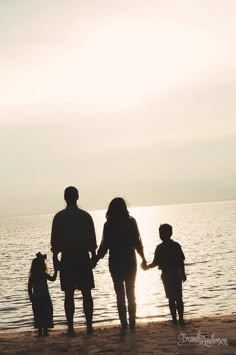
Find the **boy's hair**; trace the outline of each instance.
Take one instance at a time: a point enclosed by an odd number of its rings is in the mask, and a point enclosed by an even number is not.
[[[161,224],[159,228],[159,232],[161,240],[163,240],[170,239],[172,235],[172,226],[169,224]]]

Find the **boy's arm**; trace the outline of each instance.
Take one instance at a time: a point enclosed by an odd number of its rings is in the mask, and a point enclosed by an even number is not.
[[[53,275],[52,276],[48,274],[47,275],[47,279],[50,281],[55,281],[56,280],[58,271],[56,270],[55,270]]]
[[[158,249],[156,248],[154,255],[154,257],[152,263],[151,263],[147,265],[144,265],[146,266],[142,268],[145,270],[147,270],[155,267],[159,265],[158,260]]]
[[[159,266],[159,250],[158,246],[157,246],[155,251],[153,260],[151,264],[147,265],[147,269],[153,268],[157,266]]]
[[[181,265],[182,277],[182,281],[185,282],[187,278],[186,275],[185,270],[184,259],[185,261],[185,256],[180,245],[179,246],[179,254],[181,261]]]
[[[181,267],[183,277],[182,281],[185,282],[187,279],[185,271],[185,267],[184,262],[183,260]]]

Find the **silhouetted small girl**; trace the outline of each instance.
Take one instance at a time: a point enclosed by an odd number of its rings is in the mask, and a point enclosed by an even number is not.
[[[57,271],[54,271],[53,276],[49,276],[46,261],[46,255],[42,255],[40,252],[36,254],[37,257],[33,259],[30,271],[30,274],[28,282],[28,292],[31,303],[32,301],[32,306],[34,317],[34,328],[38,329],[39,336],[48,336],[48,328],[53,328],[53,308],[52,303],[47,284],[47,280],[55,281],[57,276]]]

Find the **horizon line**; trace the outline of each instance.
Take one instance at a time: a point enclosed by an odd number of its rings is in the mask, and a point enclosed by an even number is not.
[[[128,206],[128,209],[151,207],[168,206],[184,205],[203,204],[213,203],[222,202],[231,202],[236,201],[236,198],[231,198],[233,199],[221,200],[211,200],[207,201],[189,202],[166,203],[160,203],[155,205],[153,204],[142,205]],[[41,213],[28,213],[22,214],[4,215],[0,215],[0,218],[13,218],[26,217],[43,216],[47,216],[54,215],[59,211],[62,210],[63,208],[59,209],[58,210],[58,211]],[[90,213],[100,211],[104,211],[108,209],[106,208],[102,208],[98,209],[86,209],[86,211]],[[83,209],[79,204],[78,205],[79,208]]]

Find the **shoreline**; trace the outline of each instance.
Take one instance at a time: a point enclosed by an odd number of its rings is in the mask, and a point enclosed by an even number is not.
[[[54,328],[49,332],[49,336],[45,337],[38,337],[37,331],[33,330],[13,331],[0,331],[0,354],[7,354],[42,353],[40,354],[55,353],[100,354],[184,354],[236,354],[236,314],[230,315],[186,319],[186,327],[174,326],[168,321],[143,322],[137,323],[137,328],[133,331],[128,329],[125,333],[121,333],[119,325],[95,325],[93,335],[86,335],[86,327],[80,326],[75,328],[75,335],[71,337],[66,335],[66,327]]]

